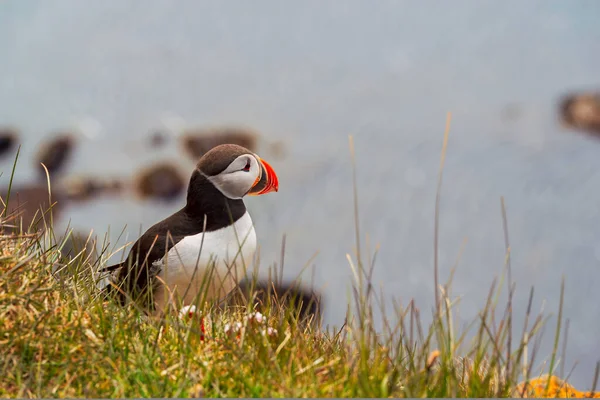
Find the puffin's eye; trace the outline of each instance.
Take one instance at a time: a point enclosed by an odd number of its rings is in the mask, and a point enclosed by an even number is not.
[[[250,171],[250,166],[251,168],[250,161],[247,161],[247,162],[244,168],[243,167],[243,171],[248,172]]]

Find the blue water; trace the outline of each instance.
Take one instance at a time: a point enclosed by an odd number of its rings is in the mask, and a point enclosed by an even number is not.
[[[272,163],[280,178],[280,193],[247,200],[257,227],[263,268],[277,260],[282,236],[286,233],[286,277],[295,277],[314,253],[315,282],[326,293],[326,323],[342,324],[351,273],[344,255],[354,249],[352,186],[348,135],[354,135],[357,157],[361,238],[368,234],[373,248],[380,243],[374,279],[388,294],[405,302],[414,297],[426,317],[433,301],[433,222],[436,184],[446,113],[452,111],[452,125],[445,168],[440,227],[440,260],[442,281],[448,277],[465,237],[468,241],[454,277],[453,294],[461,297],[460,319],[469,322],[483,305],[491,280],[502,272],[505,253],[499,197],[505,196],[517,293],[514,306],[516,317],[523,319],[530,285],[536,285],[534,309],[556,314],[561,276],[566,276],[565,315],[571,320],[566,370],[579,361],[571,382],[589,388],[595,363],[600,359],[600,297],[596,289],[600,284],[600,141],[566,130],[557,122],[556,101],[567,91],[600,88],[600,3],[595,1],[452,1],[382,1],[226,2],[113,0],[99,2],[6,0],[0,3],[0,122],[21,127],[25,140],[17,178],[24,183],[35,177],[31,159],[39,142],[53,130],[81,126],[91,119],[101,124],[97,137],[83,142],[71,166],[71,175],[91,173],[132,176],[136,169],[157,159],[180,159],[175,145],[157,153],[136,149],[167,113],[179,115],[190,127],[241,123],[262,132],[260,155]],[[180,207],[181,203],[164,205],[128,198],[101,200],[69,209],[72,226],[104,235],[108,228],[115,246],[134,240],[139,232]],[[285,158],[274,157],[267,144],[279,141],[285,143]],[[546,328],[546,350],[552,339],[553,325]],[[189,175],[192,162],[180,162]],[[11,160],[4,160],[0,170],[8,170]],[[116,240],[126,224],[126,237]]]

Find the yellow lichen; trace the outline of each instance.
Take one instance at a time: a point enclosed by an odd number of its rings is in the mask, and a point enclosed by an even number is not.
[[[532,379],[528,381],[522,382],[514,389],[513,397],[531,398],[600,398],[600,392],[583,392],[576,389],[571,385],[560,379],[554,376],[545,375],[538,378]]]

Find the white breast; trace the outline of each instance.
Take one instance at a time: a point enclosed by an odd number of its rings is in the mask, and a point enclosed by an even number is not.
[[[246,213],[232,225],[215,231],[198,234],[184,238],[171,248],[165,257],[157,262],[161,268],[157,280],[165,284],[157,288],[154,295],[157,311],[161,311],[168,302],[175,301],[179,308],[179,299],[183,300],[183,305],[190,304],[205,295],[205,300],[223,298],[246,275],[246,271],[251,269],[256,248],[256,235],[250,215]]]

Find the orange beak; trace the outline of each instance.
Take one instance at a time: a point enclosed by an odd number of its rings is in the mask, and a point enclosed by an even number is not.
[[[264,160],[257,156],[257,158],[261,167],[261,173],[248,193],[248,195],[254,195],[252,196],[262,195],[271,192],[278,192],[278,178],[273,168]]]

